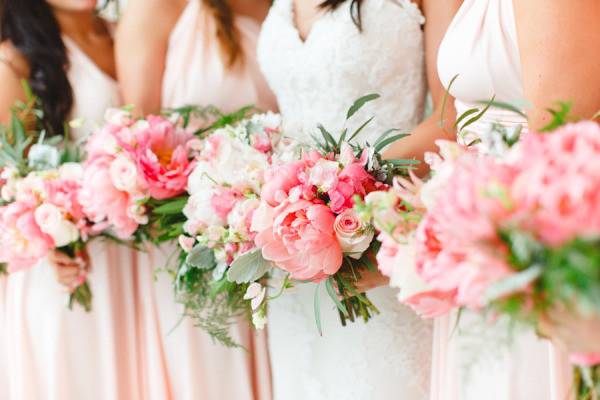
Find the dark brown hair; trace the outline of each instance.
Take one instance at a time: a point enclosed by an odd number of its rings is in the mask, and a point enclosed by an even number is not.
[[[223,54],[225,63],[230,67],[232,66],[240,59],[242,52],[239,35],[234,23],[234,17],[233,12],[227,0],[202,0],[205,5],[211,10],[216,21],[217,28],[216,35]]]

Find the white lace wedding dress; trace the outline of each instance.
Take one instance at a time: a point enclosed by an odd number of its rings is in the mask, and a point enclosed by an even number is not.
[[[393,127],[408,132],[422,119],[425,96],[424,55],[422,26],[424,19],[419,9],[408,0],[363,0],[361,33],[353,23],[350,14],[350,1],[345,2],[336,10],[325,14],[316,21],[307,39],[302,40],[295,26],[292,0],[275,0],[260,37],[258,55],[261,68],[277,97],[283,117],[286,134],[309,143],[318,123],[339,136],[348,109],[355,99],[369,93],[379,93],[381,98],[367,105],[348,125],[350,129],[358,127],[369,117],[375,116],[374,122],[357,137],[360,142],[373,141],[385,130]],[[371,290],[368,295],[382,312],[366,324],[359,322],[342,327],[334,304],[323,290],[320,296],[323,337],[319,336],[315,323],[314,310],[315,285],[301,283],[294,291],[272,302],[268,311],[270,347],[273,375],[275,400],[424,400],[428,398],[431,361],[432,329],[430,324],[421,320],[409,309],[399,304],[392,289],[386,288]]]

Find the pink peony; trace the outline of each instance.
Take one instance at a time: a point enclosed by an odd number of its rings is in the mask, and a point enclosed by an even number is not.
[[[49,251],[54,247],[54,243],[51,237],[41,231],[35,220],[35,205],[30,203],[17,201],[6,206],[0,208],[0,262],[8,264],[8,268],[9,272],[14,272],[31,267],[48,254]]]
[[[193,139],[193,135],[175,125],[164,117],[150,116],[146,119],[149,125],[147,129],[141,130],[137,135],[136,160],[141,177],[147,185],[149,195],[156,199],[166,199],[174,197],[184,192],[187,184],[187,179],[193,168],[193,162],[190,161],[189,150],[187,143]]]
[[[261,248],[264,258],[273,262],[279,267],[289,272],[294,279],[318,281],[336,273],[342,265],[343,254],[333,229],[335,216],[327,206],[304,200],[299,200],[292,203],[286,201],[275,209],[264,203],[254,214],[252,228],[258,233],[255,239],[256,246]]]
[[[114,185],[110,173],[111,157],[98,158],[85,164],[84,179],[81,191],[78,199],[82,206],[84,211],[91,221],[96,223],[96,227],[99,231],[109,226],[113,228],[116,234],[121,238],[127,238],[133,234],[142,220],[136,216],[132,209],[134,207],[136,199],[130,194],[124,191],[118,190]]]
[[[526,213],[525,227],[536,233],[544,241],[551,245],[559,245],[577,236],[600,236],[600,125],[594,122],[585,121],[575,124],[570,124],[550,134],[527,134],[522,138],[521,159],[518,165],[520,173],[514,185],[513,195],[516,201],[521,204]]]
[[[261,198],[271,206],[277,206],[287,199],[289,191],[293,188],[301,185],[299,178],[300,172],[304,171],[307,167],[306,161],[296,161],[271,168],[266,172],[265,179],[265,183],[261,190]]]

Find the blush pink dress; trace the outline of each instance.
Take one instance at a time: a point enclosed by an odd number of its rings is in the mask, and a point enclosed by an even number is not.
[[[72,312],[66,306],[67,295],[63,287],[56,281],[53,269],[47,262],[42,261],[31,269],[10,275],[6,280],[3,304],[5,314],[0,313],[3,335],[3,342],[6,386],[2,388],[2,399],[19,400],[108,400],[140,400],[137,366],[135,291],[135,274],[132,268],[134,252],[123,246],[94,240],[89,246],[92,269],[88,279],[94,296],[91,312],[87,313],[77,306]],[[101,122],[106,108],[119,105],[118,84],[98,68],[90,58],[69,39],[64,37],[70,61],[68,75],[74,94],[73,118],[83,118],[87,120],[83,128],[71,132],[76,139],[83,139],[96,122]]]
[[[489,324],[473,313],[463,312],[457,324],[455,317],[436,320],[432,396],[433,400],[568,400],[570,385],[569,368],[564,356],[547,341],[538,338],[532,330],[525,327],[510,327],[508,321],[501,319]],[[497,101],[522,104],[524,99],[521,65],[512,0],[465,0],[462,6],[448,30],[439,50],[438,67],[441,80],[447,87],[454,75],[459,75],[450,91],[455,98],[458,115],[473,107],[478,107],[477,102],[490,100],[494,94]],[[476,134],[486,129],[492,121],[509,126],[520,124],[527,128],[525,119],[512,112],[493,108],[471,129]]]
[[[171,275],[159,270],[167,266],[169,257],[175,250],[174,246],[164,246],[160,249],[150,249],[138,256],[142,329],[141,337],[144,374],[145,399],[168,400],[271,400],[271,384],[265,332],[255,333],[245,321],[232,326],[231,335],[249,351],[230,349],[212,341],[206,333],[195,327],[190,319],[182,317],[183,307],[175,302]],[[162,89],[162,106],[168,108],[190,104],[199,105],[213,105],[227,113],[246,105],[254,104],[264,110],[276,110],[276,103],[260,73],[255,58],[256,42],[261,26],[250,18],[237,17],[235,23],[239,33],[243,50],[243,62],[233,69],[227,69],[221,59],[220,50],[215,34],[215,21],[199,0],[190,0],[170,36]]]

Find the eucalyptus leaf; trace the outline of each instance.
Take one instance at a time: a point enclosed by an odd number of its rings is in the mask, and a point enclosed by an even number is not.
[[[316,286],[314,298],[314,309],[316,326],[320,336],[323,336],[322,324],[321,319],[320,298],[320,289],[321,285],[320,283],[316,285]]]
[[[272,267],[272,265],[270,261],[265,260],[260,249],[257,249],[246,253],[236,258],[231,265],[227,274],[227,278],[229,281],[238,283],[238,284],[254,282],[264,276]]]
[[[216,261],[213,249],[200,245],[196,245],[189,253],[186,258],[186,264],[193,267],[205,270],[213,269],[216,265]]]
[[[347,309],[338,297],[338,295],[335,290],[333,284],[333,277],[329,277],[325,282],[326,289],[328,294],[333,301],[340,312],[347,318],[349,317]]]
[[[350,119],[354,114],[360,110],[363,106],[369,102],[379,98],[381,96],[378,94],[371,94],[361,97],[355,101],[353,105],[349,108],[346,119]]]

